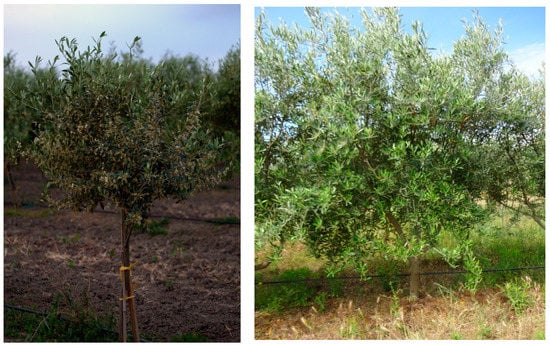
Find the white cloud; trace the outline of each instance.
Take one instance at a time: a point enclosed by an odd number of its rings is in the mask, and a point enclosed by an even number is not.
[[[517,68],[528,76],[538,76],[538,70],[541,68],[542,64],[545,60],[545,43],[535,43],[526,45],[509,52],[509,56],[514,63],[517,67]]]

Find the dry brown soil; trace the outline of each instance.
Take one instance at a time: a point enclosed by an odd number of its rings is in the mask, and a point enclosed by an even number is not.
[[[137,284],[136,294],[137,310],[140,333],[154,341],[166,341],[177,334],[197,333],[212,341],[238,342],[240,338],[240,224],[216,224],[198,219],[240,218],[240,182],[237,176],[212,190],[195,194],[184,203],[177,203],[172,200],[158,200],[151,209],[152,221],[164,217],[168,219],[167,233],[154,236],[144,232],[134,231],[130,246],[132,262],[139,261],[133,270],[133,277]],[[120,290],[119,270],[120,264],[120,218],[115,209],[99,210],[93,213],[79,213],[49,210],[39,200],[45,180],[41,173],[30,164],[22,164],[12,172],[23,204],[15,210],[14,196],[5,181],[4,187],[4,304],[48,311],[57,294],[68,294],[76,303],[85,304],[99,314],[117,315]]]

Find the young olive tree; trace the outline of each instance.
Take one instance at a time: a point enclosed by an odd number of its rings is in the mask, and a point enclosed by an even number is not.
[[[17,193],[17,186],[14,181],[11,172],[12,167],[17,166],[24,156],[24,152],[32,142],[34,137],[33,128],[33,123],[36,123],[38,112],[27,104],[26,100],[30,97],[30,91],[32,86],[35,81],[32,73],[16,65],[15,53],[9,52],[4,58],[4,156],[4,169],[14,196],[14,203],[19,204]]]
[[[183,58],[167,55],[163,58],[158,67],[160,73],[170,87],[185,91],[185,93],[175,93],[179,101],[167,110],[168,121],[178,122],[179,115],[196,106],[196,100],[200,99],[200,111],[205,114],[204,122],[215,137],[224,139],[226,144],[222,153],[226,160],[237,162],[240,148],[239,142],[240,120],[240,51],[239,47],[233,47],[219,63],[218,71],[213,71],[207,62],[202,62],[198,56],[188,55]]]
[[[213,129],[221,135],[230,132],[237,136],[240,134],[240,66],[241,62],[240,57],[240,46],[237,45],[232,47],[219,63],[218,69],[215,74],[215,83],[213,92],[212,113],[210,119]]]
[[[207,120],[215,135],[224,138],[226,142],[231,143],[226,148],[223,154],[229,159],[239,162],[240,147],[240,105],[241,99],[240,84],[240,43],[231,48],[224,57],[219,61],[218,68],[214,76],[214,82],[212,94],[212,101],[208,113],[210,114]]]
[[[119,326],[121,340],[126,340],[126,303],[129,311],[134,341],[139,341],[134,295],[131,281],[130,238],[134,227],[140,223],[154,200],[170,196],[183,200],[191,192],[209,187],[221,181],[231,164],[220,165],[218,152],[224,144],[211,137],[203,124],[203,115],[200,111],[200,95],[197,95],[195,106],[183,109],[176,106],[187,90],[170,84],[160,68],[156,68],[145,61],[133,58],[140,37],[135,38],[129,52],[118,60],[115,54],[104,55],[101,48],[102,33],[94,46],[80,51],[76,41],[64,37],[56,42],[66,63],[59,78],[37,76],[39,82],[36,91],[35,108],[40,109],[43,118],[31,155],[52,185],[62,190],[64,194],[61,200],[50,200],[61,207],[92,211],[97,205],[112,204],[119,210],[121,219],[121,274],[123,281],[120,302],[121,314]],[[167,121],[169,109],[180,109],[177,123]]]
[[[352,263],[363,276],[367,273],[369,259],[376,255],[408,260],[411,274],[410,293],[414,299],[418,294],[420,257],[429,250],[438,253],[453,265],[461,258],[470,274],[466,285],[474,290],[479,281],[481,268],[471,249],[470,232],[486,214],[476,201],[482,191],[472,178],[479,175],[479,161],[474,157],[481,137],[489,127],[490,116],[484,112],[489,101],[486,90],[497,90],[491,85],[499,82],[506,59],[500,44],[500,31],[489,33],[478,15],[464,38],[456,44],[452,56],[432,57],[421,23],[415,21],[409,33],[403,29],[398,10],[391,8],[375,8],[372,13],[361,10],[363,29],[353,28],[343,16],[322,14],[318,8],[307,8],[311,29],[269,25],[263,13],[257,18],[255,59],[256,63],[256,246],[262,246],[268,243],[279,249],[288,238],[303,238],[314,255],[328,258],[332,265],[329,274],[334,274],[339,268]],[[441,247],[439,239],[443,232],[453,234],[460,244],[454,248]],[[483,66],[482,74],[465,74],[457,61],[468,66]],[[494,107],[507,106],[497,102]]]

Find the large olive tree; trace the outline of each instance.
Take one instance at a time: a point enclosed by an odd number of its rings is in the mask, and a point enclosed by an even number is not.
[[[98,205],[111,204],[119,210],[121,218],[121,268],[122,286],[120,328],[121,340],[126,340],[126,305],[128,305],[134,341],[139,341],[134,295],[130,275],[133,265],[130,258],[130,239],[134,226],[139,224],[154,200],[168,196],[183,199],[190,193],[218,183],[231,166],[230,161],[220,165],[218,152],[223,144],[212,137],[205,127],[200,107],[201,94],[197,94],[193,107],[177,106],[189,93],[185,86],[175,87],[161,67],[155,67],[143,60],[133,58],[139,38],[135,39],[128,52],[120,59],[114,54],[105,55],[101,48],[102,33],[94,46],[80,51],[75,39],[62,38],[57,42],[60,52],[66,61],[59,79],[37,75],[38,82],[35,91],[35,108],[40,110],[43,118],[31,155],[52,185],[64,191],[62,200],[51,200],[62,207],[69,207],[75,210],[92,210]],[[173,121],[173,108],[179,111],[177,121]]]
[[[353,28],[343,16],[322,14],[318,8],[306,8],[311,28],[276,26],[267,23],[263,13],[257,17],[255,54],[256,114],[256,246],[270,244],[279,249],[288,238],[303,238],[314,255],[327,257],[335,269],[350,263],[365,275],[370,257],[380,254],[409,261],[411,274],[410,291],[412,298],[418,295],[419,257],[429,250],[441,254],[452,264],[461,258],[470,274],[466,285],[473,289],[480,280],[480,266],[471,249],[470,231],[486,214],[477,201],[488,183],[476,181],[479,177],[489,181],[492,177],[476,155],[484,136],[494,137],[502,134],[502,115],[497,125],[486,110],[509,106],[497,98],[506,96],[499,88],[510,73],[518,73],[509,65],[501,45],[501,30],[490,32],[480,17],[474,14],[474,22],[466,25],[466,33],[456,44],[452,56],[433,56],[427,44],[427,35],[418,21],[408,31],[403,28],[397,8],[376,8],[372,12],[361,10],[363,28]],[[459,245],[454,248],[442,248],[438,239],[444,231],[455,236]]]

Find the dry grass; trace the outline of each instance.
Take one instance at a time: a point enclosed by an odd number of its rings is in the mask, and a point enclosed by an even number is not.
[[[460,289],[464,277],[460,275],[427,275],[421,277],[422,294],[419,300],[412,302],[407,299],[407,278],[400,279],[395,286],[401,289],[396,293],[389,292],[388,282],[381,278],[362,283],[355,280],[340,280],[344,289],[334,297],[329,297],[331,289],[325,285],[311,288],[308,307],[288,307],[282,312],[266,307],[267,303],[257,303],[255,318],[255,339],[316,340],[366,339],[470,339],[474,340],[489,339],[509,340],[530,339],[544,339],[545,321],[544,273],[539,271],[524,271],[533,275],[526,291],[530,301],[523,312],[515,311],[504,292],[504,282],[517,283],[517,273],[485,274],[481,290],[474,294]],[[474,233],[475,250],[483,259],[483,268],[533,266],[544,262],[545,232],[529,218],[522,217],[513,222],[511,212],[501,208],[494,214],[493,218]],[[277,280],[281,272],[307,267],[314,274],[324,275],[326,261],[314,258],[299,241],[293,241],[286,247],[280,260],[256,274],[257,281]],[[407,267],[395,267],[396,263],[373,257],[369,267],[369,274],[386,274],[406,272]],[[439,256],[427,255],[422,261],[422,272],[450,271],[450,267]],[[439,239],[443,246],[452,248],[457,240],[446,234]],[[258,260],[265,256],[265,249],[256,252]],[[322,304],[316,299],[322,295]],[[267,295],[257,293],[256,298]],[[358,275],[351,270],[348,275]]]
[[[514,312],[500,290],[496,288],[486,289],[473,294],[448,291],[437,296],[427,295],[413,303],[401,295],[390,294],[356,296],[352,299],[335,298],[327,302],[325,312],[320,312],[314,307],[291,310],[281,314],[271,314],[264,312],[256,312],[256,339],[286,339],[290,340],[301,339],[305,340],[340,339],[542,339],[544,335],[544,288],[534,282],[528,293],[534,301],[533,305],[520,314]]]
[[[299,241],[289,241],[282,250],[280,260],[261,271],[263,274],[272,275],[272,274],[286,270],[299,269],[299,268],[308,267],[311,271],[316,272],[322,269],[326,264],[326,260],[313,257],[309,252],[306,245]],[[268,260],[268,255],[270,252],[270,248],[256,251],[256,262],[263,262]]]

